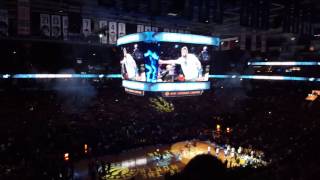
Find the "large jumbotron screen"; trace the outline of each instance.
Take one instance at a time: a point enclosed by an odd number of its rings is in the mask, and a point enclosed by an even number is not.
[[[163,96],[184,96],[201,95],[204,90],[210,89],[209,75],[211,67],[210,66],[212,60],[211,53],[216,46],[219,46],[220,42],[219,38],[215,38],[206,36],[187,34],[160,32],[144,32],[142,33],[132,34],[119,38],[117,43],[121,48],[121,58],[120,62],[121,68],[121,73],[123,81],[122,84],[125,88],[126,92],[138,95],[144,95],[145,92],[161,92]]]

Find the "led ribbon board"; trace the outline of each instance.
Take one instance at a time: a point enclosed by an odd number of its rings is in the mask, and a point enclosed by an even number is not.
[[[167,92],[186,91],[206,90],[210,89],[210,82],[185,82],[167,83],[169,82],[163,83],[153,83],[143,82],[133,81],[123,80],[122,82],[122,86],[129,89],[144,91],[157,92]]]
[[[259,66],[319,66],[320,64],[320,62],[312,61],[289,61],[285,62],[248,62],[248,65]]]
[[[71,79],[76,78],[82,79],[109,78],[121,78],[121,74],[3,74],[5,75],[0,75],[0,78],[5,79],[10,79],[8,78],[17,79]],[[320,82],[320,78],[310,77],[285,76],[278,76],[256,75],[209,75],[209,78],[216,79],[244,79],[265,80],[274,80],[295,81],[315,81]],[[144,83],[142,82],[136,82],[139,84],[133,85],[134,87],[140,85],[142,86],[140,88],[144,89]],[[181,84],[181,82],[177,82],[175,83],[165,83],[168,84]],[[201,82],[184,82],[187,83],[203,83]],[[127,82],[131,82],[133,81],[129,81]]]
[[[12,75],[13,78],[18,79],[61,79],[66,79],[77,78],[83,79],[102,78],[121,78],[121,74],[14,74],[16,75]],[[9,78],[11,75],[3,75],[3,77]]]
[[[215,46],[219,46],[220,44],[220,38],[207,36],[198,35],[190,34],[175,33],[163,32],[144,32],[140,33],[132,34],[121,37],[117,40],[117,46],[133,43],[142,42],[148,43],[167,42],[183,43],[192,44],[211,45]]]

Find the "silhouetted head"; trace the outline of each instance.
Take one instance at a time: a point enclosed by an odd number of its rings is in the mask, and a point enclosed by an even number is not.
[[[219,180],[226,177],[226,169],[222,162],[215,157],[211,155],[205,154],[201,155],[199,155],[193,158],[185,167],[181,173],[181,177],[182,179],[191,180],[215,180],[215,179]]]

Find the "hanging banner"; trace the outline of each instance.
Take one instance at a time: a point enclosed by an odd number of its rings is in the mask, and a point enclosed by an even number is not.
[[[107,30],[108,26],[108,22],[104,20],[100,20],[99,23],[99,28],[102,34],[102,37],[100,37],[102,45],[103,44],[107,44],[108,42],[107,34],[108,28]]]
[[[99,23],[99,29],[101,30],[102,29],[106,29],[108,26],[108,24],[106,20],[100,20]]]
[[[122,37],[122,36],[126,35],[126,24],[124,23],[118,23],[118,37]]]
[[[115,22],[109,22],[109,44],[116,44],[117,40],[117,23]]]
[[[63,38],[64,40],[68,40],[68,34],[69,24],[69,20],[68,16],[63,16],[62,19],[62,30]]]
[[[246,48],[246,35],[245,31],[242,31],[240,35],[240,50],[245,50]]]
[[[170,29],[166,28],[165,27],[163,31],[166,32],[170,32]]]
[[[51,37],[56,38],[60,38],[61,36],[61,19],[60,15],[52,15],[51,18]]]
[[[140,32],[144,32],[144,25],[137,25],[137,32],[139,33]]]
[[[261,36],[261,52],[266,52],[266,34],[263,33]]]
[[[154,32],[158,32],[159,31],[158,27],[152,27],[152,31]]]
[[[29,0],[18,0],[17,3],[17,34],[20,35],[30,35],[30,5]]]
[[[91,19],[83,19],[82,22],[82,32],[85,37],[89,36],[90,34],[91,36]]]
[[[0,9],[0,26],[1,24],[0,29],[0,36],[8,36],[8,12],[9,11],[5,10]]]
[[[40,14],[40,29],[41,35],[46,37],[50,37],[51,33],[50,17],[50,15],[46,14]]]
[[[252,33],[251,38],[251,51],[256,51],[256,34],[254,33]]]
[[[145,26],[145,30],[146,32],[150,32],[151,30],[151,26]]]

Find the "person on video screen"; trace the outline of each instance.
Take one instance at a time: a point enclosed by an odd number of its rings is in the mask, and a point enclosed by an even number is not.
[[[144,59],[143,54],[140,50],[138,46],[138,44],[134,44],[134,48],[132,54],[132,56],[136,62],[137,65],[139,70],[141,71],[138,73],[143,73],[144,65]]]
[[[140,50],[138,46],[138,44],[134,44],[134,48],[132,54],[133,58],[137,61],[141,61],[140,62],[144,61],[143,58],[143,54]]]
[[[199,58],[203,65],[205,65],[209,64],[210,58],[210,57],[207,46],[204,46],[200,54],[199,53]]]
[[[208,51],[208,47],[206,46],[205,45],[199,55],[199,58],[203,66],[204,72],[203,71],[204,80],[208,80],[210,68],[210,55]]]
[[[123,77],[126,79],[136,80],[138,73],[138,69],[135,61],[131,55],[132,54],[127,53],[127,51],[125,47],[123,50],[123,56],[124,54],[123,60],[120,61],[121,66],[122,70]]]
[[[202,67],[201,63],[197,57],[193,54],[188,53],[188,48],[185,46],[181,48],[181,57],[175,60],[159,60],[159,64],[178,64],[182,67],[181,68],[184,75],[184,79],[187,81],[195,81],[200,79],[202,72]]]

